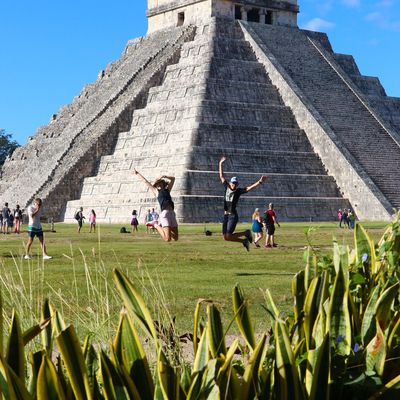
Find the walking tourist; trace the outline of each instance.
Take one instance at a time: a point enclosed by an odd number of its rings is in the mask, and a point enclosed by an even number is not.
[[[8,203],[6,202],[2,210],[2,221],[1,232],[4,234],[8,234],[9,232],[9,217],[11,213],[11,212],[8,206]]]
[[[13,214],[14,216],[14,225],[15,225],[14,229],[14,233],[19,234],[20,234],[20,228],[22,221],[22,217],[23,215],[22,210],[21,210],[19,205],[17,204],[15,209],[14,210]]]
[[[154,183],[151,183],[135,169],[134,174],[138,176],[147,186],[157,199],[159,203],[161,211],[160,217],[157,223],[154,224],[154,228],[158,231],[162,239],[169,242],[172,239],[176,241],[178,240],[178,225],[174,209],[174,203],[171,197],[170,193],[173,187],[176,178],[172,176],[162,176],[156,179]]]
[[[75,219],[77,220],[78,224],[78,231],[77,229],[78,234],[79,234],[83,225],[83,221],[85,218],[83,214],[83,209],[84,208],[80,207],[79,211],[77,211],[75,215]]]
[[[277,219],[273,203],[269,203],[268,210],[266,210],[264,217],[266,228],[266,240],[265,247],[268,248],[272,247],[276,247],[279,246],[275,243],[274,239],[275,225],[276,223],[280,228],[280,225]]]
[[[227,157],[222,157],[219,162],[219,175],[221,183],[223,184],[225,189],[224,202],[224,215],[222,232],[223,234],[224,240],[229,241],[242,243],[245,248],[249,251],[250,249],[250,243],[252,243],[252,235],[249,229],[241,232],[234,232],[239,219],[236,207],[241,195],[249,192],[262,184],[266,181],[267,177],[263,176],[253,184],[243,188],[239,188],[239,182],[237,177],[232,177],[229,182],[224,178],[223,165]]]
[[[27,243],[25,259],[31,259],[31,248],[33,241],[34,237],[37,236],[39,240],[42,250],[44,260],[53,258],[47,254],[42,227],[40,221],[42,213],[42,201],[40,198],[36,198],[33,203],[33,204],[28,207],[28,215],[29,219],[28,228],[28,241]]]
[[[258,208],[256,208],[252,216],[252,231],[254,234],[254,241],[255,247],[259,248],[261,246],[257,243],[262,239],[263,235],[263,224],[261,216]]]
[[[95,212],[94,209],[92,209],[89,215],[90,230],[89,233],[91,233],[96,231],[96,219],[97,217]]]

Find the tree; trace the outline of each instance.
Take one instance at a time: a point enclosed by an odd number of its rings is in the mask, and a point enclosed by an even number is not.
[[[12,138],[11,134],[7,134],[5,130],[4,129],[0,129],[0,167],[3,165],[7,157],[13,153],[13,151],[20,145],[14,140],[12,140]]]

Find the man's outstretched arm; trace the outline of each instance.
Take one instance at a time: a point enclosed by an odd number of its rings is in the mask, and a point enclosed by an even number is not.
[[[248,192],[254,189],[264,183],[267,179],[267,177],[263,175],[260,179],[251,185],[246,187],[246,192]]]

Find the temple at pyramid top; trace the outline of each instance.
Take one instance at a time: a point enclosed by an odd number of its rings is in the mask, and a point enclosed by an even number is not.
[[[189,24],[197,24],[212,17],[220,17],[233,20],[242,20],[264,24],[283,26],[290,26],[297,27],[297,15],[299,11],[297,0],[187,0],[148,0],[148,6],[147,13],[149,26],[148,33],[167,28]]]

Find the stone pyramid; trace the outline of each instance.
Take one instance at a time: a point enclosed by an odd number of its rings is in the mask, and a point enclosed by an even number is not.
[[[151,179],[163,174],[176,176],[173,193],[178,219],[183,222],[219,221],[221,217],[223,191],[217,175],[218,160],[223,155],[228,157],[225,167],[227,176],[239,176],[242,186],[255,182],[261,174],[269,175],[268,183],[242,198],[239,213],[243,220],[248,219],[254,209],[273,201],[282,220],[334,220],[338,208],[353,208],[360,219],[389,219],[394,208],[400,206],[400,145],[400,99],[387,97],[377,78],[361,76],[352,57],[334,53],[325,34],[299,30],[296,22],[298,7],[295,1],[254,0],[250,1],[206,0],[148,1],[149,35],[129,42],[121,58],[101,72],[95,84],[87,86],[71,105],[64,108],[24,146],[16,151],[3,167],[0,190],[1,201],[18,202],[24,206],[35,196],[45,198],[47,215],[58,220],[71,220],[77,208],[95,209],[100,221],[127,222],[133,208],[143,217],[146,209],[158,206],[144,185],[132,175],[134,167]],[[21,174],[21,186],[18,191],[10,190],[9,181],[15,181],[16,174]]]

